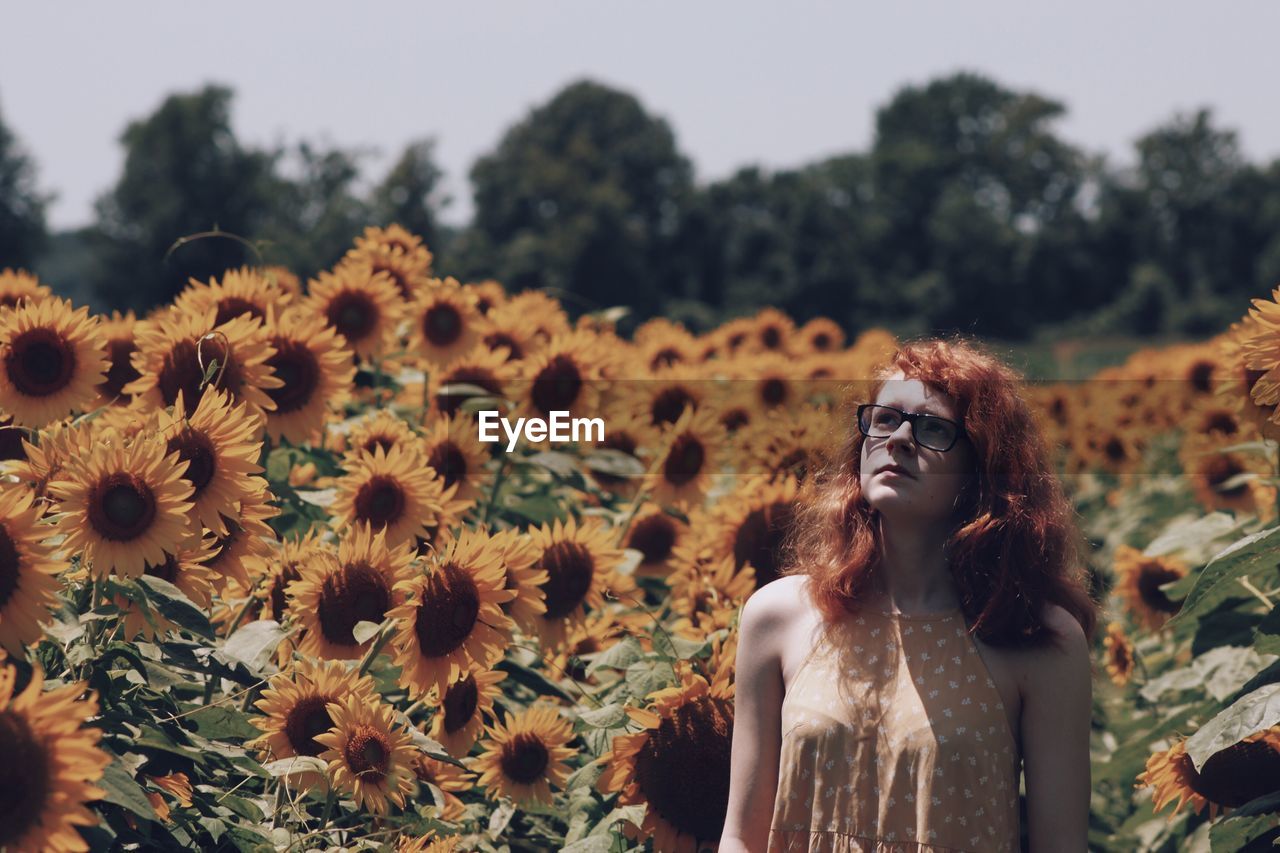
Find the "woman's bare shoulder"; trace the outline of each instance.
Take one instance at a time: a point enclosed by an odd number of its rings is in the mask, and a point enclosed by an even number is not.
[[[808,590],[809,579],[808,575],[788,575],[779,578],[757,589],[748,599],[744,606],[744,620],[749,612],[752,624],[772,630],[784,629],[793,624],[798,616],[806,612],[811,606]]]

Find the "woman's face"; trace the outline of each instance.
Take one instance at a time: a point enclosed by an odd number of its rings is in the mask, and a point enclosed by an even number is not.
[[[865,437],[861,453],[860,481],[863,494],[871,506],[886,516],[928,522],[944,521],[951,519],[957,497],[971,475],[974,462],[974,449],[963,434],[948,451],[941,451],[922,446],[916,442],[913,425],[904,418],[887,438]],[[900,371],[886,381],[874,402],[910,413],[933,414],[960,423],[952,399],[915,379],[906,379]],[[887,465],[898,465],[907,473],[899,475],[881,471]]]

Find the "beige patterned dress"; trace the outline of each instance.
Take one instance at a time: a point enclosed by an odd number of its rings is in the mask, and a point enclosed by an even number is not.
[[[796,674],[783,700],[779,780],[768,851],[832,851],[836,853],[954,853],[961,851],[1017,851],[1020,757],[998,690],[967,631],[961,610],[919,615],[893,614],[868,607],[836,626],[830,627]]]

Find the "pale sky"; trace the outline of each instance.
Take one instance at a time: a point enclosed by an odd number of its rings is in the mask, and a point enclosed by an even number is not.
[[[39,187],[59,194],[48,212],[53,229],[88,224],[94,198],[117,179],[124,160],[117,140],[127,121],[151,113],[167,94],[217,81],[235,88],[232,123],[241,142],[259,145],[310,139],[379,150],[365,165],[366,177],[378,178],[408,140],[433,135],[454,204],[445,218],[456,223],[471,214],[468,169],[477,156],[494,148],[505,128],[574,79],[586,77],[627,90],[671,123],[701,182],[725,177],[741,166],[791,167],[870,145],[875,110],[899,87],[960,70],[978,71],[1009,87],[1065,101],[1069,112],[1057,129],[1067,139],[1118,164],[1132,162],[1132,141],[1176,112],[1211,106],[1217,126],[1236,129],[1247,157],[1256,162],[1280,158],[1280,3],[1270,0],[1227,3],[1080,0],[1058,4],[986,0],[880,3],[729,0],[604,0],[508,0],[469,3],[389,2],[121,2],[109,3],[22,3],[8,8],[0,68],[0,115],[37,161]]]

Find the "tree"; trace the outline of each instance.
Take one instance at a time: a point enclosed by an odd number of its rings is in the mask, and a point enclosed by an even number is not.
[[[692,192],[692,165],[677,149],[674,135],[666,122],[649,114],[635,97],[588,80],[571,84],[507,131],[495,151],[478,159],[471,171],[475,201],[474,225],[459,246],[459,261],[468,277],[493,276],[514,290],[530,287],[557,287],[573,295],[564,299],[570,308],[593,308],[626,301],[643,317],[658,308],[662,294],[678,290],[678,271],[668,250],[675,241]]]
[[[226,268],[256,260],[241,244],[225,238],[197,239],[176,249],[166,260],[166,253],[178,238],[217,229],[247,238],[254,237],[271,217],[273,198],[278,189],[274,173],[275,153],[244,149],[237,140],[230,125],[231,89],[210,84],[195,94],[171,94],[151,116],[130,123],[120,138],[126,152],[123,172],[114,188],[97,201],[95,237],[101,260],[98,287],[104,299],[117,306],[144,309],[173,297],[192,277],[202,280],[221,274]]]
[[[47,238],[45,218],[45,208],[52,196],[40,193],[36,187],[34,164],[0,116],[0,268],[11,267],[31,268],[43,248]]]
[[[439,213],[453,201],[442,189],[441,184],[444,174],[437,164],[435,158],[436,140],[425,139],[410,143],[379,185],[374,189],[371,199],[372,215],[376,224],[385,225],[397,223],[422,238],[433,252],[439,253],[445,230],[439,220]]]

